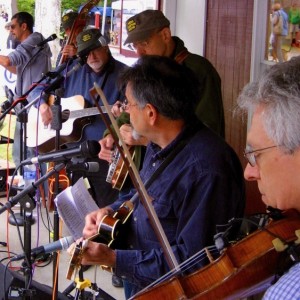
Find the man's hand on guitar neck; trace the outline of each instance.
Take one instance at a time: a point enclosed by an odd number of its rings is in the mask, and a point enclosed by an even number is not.
[[[53,116],[51,108],[48,104],[44,103],[42,103],[39,108],[40,115],[45,126],[49,125],[51,123]]]
[[[85,226],[83,230],[83,237],[86,238],[90,238],[98,234],[99,226],[104,216],[108,215],[114,211],[112,209],[108,207],[105,207],[98,210],[92,212],[85,217]]]
[[[142,145],[146,146],[148,144],[148,140],[145,137],[141,136],[137,139],[133,137],[133,130],[130,124],[123,124],[120,128],[120,133],[122,137],[124,143],[129,146],[133,146]],[[114,139],[113,139],[111,134],[109,134],[99,141],[99,142],[101,146],[101,149],[98,155],[99,159],[106,160],[111,164],[114,151]]]
[[[71,44],[67,45],[65,45],[62,50],[61,52],[63,53],[61,54],[69,57],[72,57],[76,55],[77,53],[77,49],[75,45]]]

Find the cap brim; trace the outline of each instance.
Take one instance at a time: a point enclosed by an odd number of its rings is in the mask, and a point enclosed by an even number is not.
[[[132,43],[145,40],[148,38],[149,38],[156,28],[148,30],[141,32],[135,32],[130,34],[126,39],[123,45],[125,45],[129,43]]]

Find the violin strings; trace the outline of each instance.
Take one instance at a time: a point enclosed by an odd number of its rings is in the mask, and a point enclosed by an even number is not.
[[[196,264],[201,262],[205,259],[207,258],[206,250],[205,249],[209,250],[209,252],[213,254],[218,253],[219,255],[219,252],[215,246],[209,246],[204,249],[201,250],[180,264],[179,265],[179,270],[174,269],[170,271],[149,285],[144,289],[141,292],[148,290],[150,288],[155,286],[161,282],[171,278],[172,277],[179,274],[184,272],[191,268]]]

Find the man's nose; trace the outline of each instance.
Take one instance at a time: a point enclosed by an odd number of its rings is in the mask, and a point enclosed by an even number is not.
[[[259,170],[257,165],[253,167],[248,163],[247,164],[244,171],[244,178],[249,181],[254,181],[258,179],[259,179]]]

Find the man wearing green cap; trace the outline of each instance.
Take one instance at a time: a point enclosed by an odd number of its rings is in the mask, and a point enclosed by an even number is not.
[[[77,54],[77,49],[74,43],[66,44],[66,43],[71,32],[72,27],[75,21],[78,16],[78,13],[72,11],[68,13],[62,16],[61,23],[61,25],[65,33],[65,37],[62,42],[62,48],[57,58],[57,62],[56,64],[57,66],[60,62],[62,56],[71,57]]]
[[[150,55],[157,55],[169,57],[193,71],[199,81],[199,85],[203,87],[198,103],[195,110],[197,117],[207,126],[222,137],[225,137],[225,130],[224,115],[221,88],[221,81],[217,72],[211,63],[205,58],[189,52],[180,38],[171,35],[170,26],[170,22],[160,10],[146,10],[133,16],[127,20],[126,25],[128,36],[124,44],[130,44],[136,51],[139,56]],[[108,160],[111,156],[111,149],[113,141],[110,135],[106,135],[106,137],[100,141],[101,147],[100,158]],[[132,130],[130,125],[125,124],[120,128],[122,136],[126,140],[127,144],[134,145],[141,143],[145,143],[145,141],[137,141],[132,138]],[[126,120],[123,113],[120,118]]]

